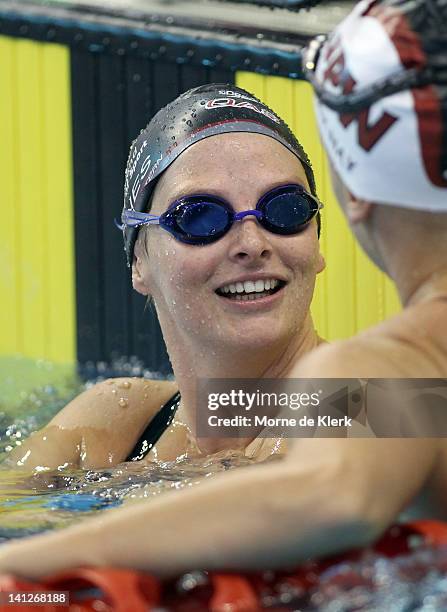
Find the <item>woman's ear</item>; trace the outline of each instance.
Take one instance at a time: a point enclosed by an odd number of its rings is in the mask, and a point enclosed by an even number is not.
[[[150,292],[147,279],[147,256],[142,246],[142,241],[139,236],[135,244],[132,267],[132,284],[134,289],[139,293],[143,295],[150,296]]]
[[[353,194],[349,194],[349,198],[346,204],[346,214],[350,223],[353,224],[366,221],[371,213],[373,207],[373,203],[360,199],[356,198]]]
[[[326,265],[325,259],[321,251],[318,253],[317,266],[316,273],[318,274],[322,272],[325,269]]]

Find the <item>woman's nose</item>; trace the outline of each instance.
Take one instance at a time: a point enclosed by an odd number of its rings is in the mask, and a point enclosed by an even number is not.
[[[247,216],[235,222],[229,233],[231,236],[230,257],[239,261],[247,261],[256,260],[261,258],[265,259],[269,257],[271,253],[271,247],[267,231],[260,225],[255,216]]]

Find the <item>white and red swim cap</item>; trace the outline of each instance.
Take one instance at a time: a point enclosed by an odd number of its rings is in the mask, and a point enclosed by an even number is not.
[[[360,199],[433,212],[447,212],[447,0],[390,0],[359,2],[350,14],[318,50],[318,42],[311,43],[305,62],[305,68],[316,89],[318,123],[325,147],[336,170],[351,193]]]

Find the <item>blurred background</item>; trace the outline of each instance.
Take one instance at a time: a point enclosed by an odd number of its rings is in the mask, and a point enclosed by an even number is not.
[[[321,242],[328,269],[319,277],[312,308],[316,329],[327,340],[347,337],[395,313],[399,307],[397,297],[387,280],[356,247],[335,202],[329,180],[327,162],[316,130],[310,86],[301,79],[301,50],[313,35],[330,31],[352,7],[353,2],[260,0],[256,2],[196,0],[51,0],[0,0],[0,123],[1,127],[0,196],[2,215],[0,247],[0,299],[2,307],[0,338],[0,372],[3,382],[19,378],[25,387],[38,367],[49,378],[48,369],[60,367],[64,373],[78,368],[83,376],[93,370],[107,373],[126,362],[130,374],[169,374],[170,368],[155,313],[151,308],[144,310],[144,299],[132,291],[119,232],[112,221],[120,216],[125,162],[131,142],[156,111],[186,89],[208,82],[235,83],[257,95],[286,120],[308,153],[315,168],[319,196],[325,204]]]

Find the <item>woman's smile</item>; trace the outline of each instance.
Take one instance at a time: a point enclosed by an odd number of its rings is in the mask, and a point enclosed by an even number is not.
[[[215,292],[220,299],[225,301],[225,309],[229,306],[243,311],[250,312],[268,309],[282,298],[284,289],[287,283],[284,279],[280,278],[273,274],[253,276],[233,280],[219,287]]]

